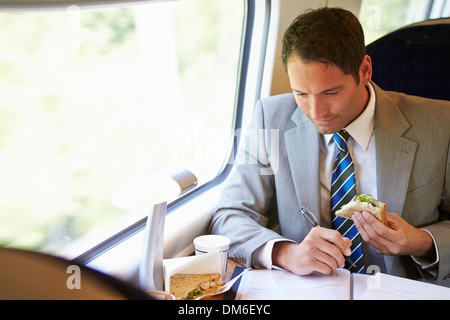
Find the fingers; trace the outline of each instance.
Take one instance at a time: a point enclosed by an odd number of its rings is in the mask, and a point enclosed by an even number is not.
[[[350,239],[342,237],[342,235],[337,231],[332,229],[322,228],[314,228],[313,230],[323,239],[325,240],[339,249],[343,255],[349,256],[351,253],[351,248],[350,250],[351,243]]]
[[[435,257],[434,243],[431,236],[425,231],[413,226],[396,214],[387,212],[388,224],[389,225],[385,226],[368,212],[355,212],[353,220],[363,239],[372,246],[379,252],[386,255],[410,255],[421,256],[425,255]]]
[[[324,274],[330,274],[338,268],[344,267],[345,263],[344,255],[350,255],[351,251],[350,247],[351,243],[350,239],[343,237],[338,231],[319,227],[314,227],[301,243],[297,244],[290,242],[281,241],[275,244],[272,251],[272,262],[279,267],[300,275],[305,275],[317,272]]]
[[[376,218],[372,214],[368,212],[364,211],[365,212],[355,212],[352,217],[355,224],[359,230],[358,226],[361,227],[360,233],[364,233],[371,237],[381,235],[386,238],[390,236],[389,231],[390,229],[384,225]]]
[[[343,238],[348,248],[348,252],[347,250],[344,254],[346,256],[350,256],[351,252],[350,246],[351,248],[352,243],[350,239],[346,237],[345,237]]]
[[[392,246],[392,239],[395,239],[395,236],[393,237],[394,230],[387,227],[377,219],[373,215],[368,212],[355,212],[352,217],[355,225],[359,231],[361,236],[364,241],[375,247],[378,251],[386,253],[388,248]]]
[[[323,228],[313,228],[307,238],[303,241],[303,245],[309,246],[308,253],[308,259],[307,264],[309,264],[313,270],[324,274],[328,274],[335,270],[344,266],[345,262],[344,255],[350,255],[351,253],[350,248],[351,242],[348,238],[343,238],[339,232],[335,230]]]

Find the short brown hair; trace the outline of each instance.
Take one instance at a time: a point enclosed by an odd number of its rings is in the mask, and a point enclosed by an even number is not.
[[[290,58],[295,57],[300,58],[308,62],[320,62],[335,65],[341,69],[346,74],[351,74],[358,85],[360,80],[359,73],[360,65],[366,53],[363,29],[357,17],[351,12],[341,8],[331,8],[325,7],[314,10],[309,10],[298,16],[292,23],[286,31],[283,38],[282,47],[282,62],[285,69]]]

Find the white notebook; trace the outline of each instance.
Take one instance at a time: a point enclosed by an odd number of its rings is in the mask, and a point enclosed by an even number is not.
[[[375,275],[359,274],[353,274],[345,269],[339,269],[330,275],[313,274],[306,276],[299,276],[287,271],[277,270],[250,269],[244,271],[236,296],[236,300],[290,300],[294,299],[321,300],[367,300],[386,299],[390,300],[399,299],[403,300],[424,299],[428,300],[435,299],[450,299],[450,288],[379,273]]]

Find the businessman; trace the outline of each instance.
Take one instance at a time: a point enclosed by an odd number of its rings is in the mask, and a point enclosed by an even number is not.
[[[450,212],[450,102],[422,98],[383,90],[371,81],[372,65],[370,57],[366,55],[363,30],[358,20],[351,12],[337,8],[322,8],[305,12],[296,18],[284,34],[282,58],[293,92],[264,99],[258,102],[248,131],[253,133],[241,144],[233,171],[222,194],[212,220],[211,232],[228,236],[231,240],[230,257],[248,267],[281,268],[303,275],[317,272],[328,274],[345,265],[345,256],[355,257],[361,266],[351,272],[379,271],[414,279],[422,279],[450,287],[450,221],[446,220]],[[347,153],[352,161],[353,193],[369,193],[387,204],[388,225],[384,225],[368,212],[356,212],[346,224],[357,231],[350,236],[335,226],[333,197],[334,163],[340,151],[334,140],[335,132],[346,137]],[[298,211],[304,206],[316,215],[321,227],[312,228]]]

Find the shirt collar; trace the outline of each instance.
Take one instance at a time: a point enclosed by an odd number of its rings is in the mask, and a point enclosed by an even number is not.
[[[375,101],[376,99],[374,90],[370,82],[367,86],[370,96],[369,101],[365,109],[362,114],[345,128],[350,135],[364,150],[367,150],[373,131],[374,127]],[[327,146],[332,138],[333,134],[324,134],[325,144]]]

